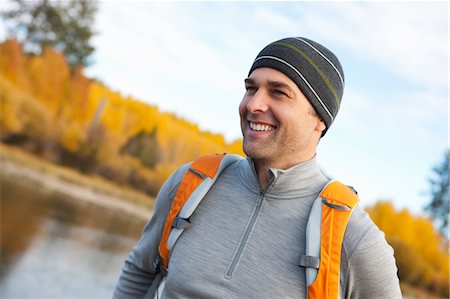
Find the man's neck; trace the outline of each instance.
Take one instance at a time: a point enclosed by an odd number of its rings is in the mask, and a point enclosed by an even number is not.
[[[270,167],[268,165],[257,163],[259,162],[254,161],[255,170],[258,177],[260,189],[262,190],[266,190],[268,184],[269,178],[269,171]]]
[[[269,170],[272,168],[281,169],[286,170],[294,166],[309,160],[315,157],[315,153],[307,157],[299,159],[295,161],[291,161],[286,163],[269,161],[265,161],[261,159],[253,159],[255,170],[258,177],[259,183],[261,190],[265,190],[268,186],[269,182]]]

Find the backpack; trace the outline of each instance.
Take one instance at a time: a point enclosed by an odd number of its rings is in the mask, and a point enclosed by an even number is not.
[[[338,298],[341,251],[344,233],[353,208],[357,205],[359,200],[354,189],[336,181],[330,181],[323,189],[318,197],[314,202],[308,220],[306,230],[306,253],[300,257],[299,266],[304,267],[306,275],[307,295],[308,299],[323,298]],[[161,240],[158,249],[159,255],[155,260],[153,265],[157,274],[145,298],[159,298],[164,287],[170,256],[170,252],[183,231],[190,226],[190,218],[196,208],[224,169],[232,163],[241,159],[239,155],[223,154],[215,154],[201,157],[193,162],[181,181],[165,222]]]

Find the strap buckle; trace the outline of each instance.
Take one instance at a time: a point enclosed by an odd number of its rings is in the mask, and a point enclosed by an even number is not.
[[[183,229],[184,229],[190,226],[191,224],[189,217],[188,219],[177,216],[174,220],[172,224],[172,228]]]
[[[322,202],[329,207],[337,210],[344,211],[350,211],[351,209],[351,208],[345,205],[331,204],[333,203],[327,202],[329,201],[325,198],[322,198]]]
[[[312,268],[319,269],[320,263],[320,258],[318,257],[305,255],[301,255],[300,258],[299,262],[299,266],[307,268]]]

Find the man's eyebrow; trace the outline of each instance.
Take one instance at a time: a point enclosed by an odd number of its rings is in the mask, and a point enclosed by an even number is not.
[[[250,78],[246,78],[245,80],[244,78],[244,83],[249,84],[253,84],[256,82],[254,80]]]
[[[268,81],[268,83],[267,83],[270,87],[281,88],[285,88],[289,90],[289,91],[293,91],[293,89],[287,84],[282,82],[276,81]]]
[[[268,86],[272,88],[284,88],[287,92],[295,94],[294,89],[289,85],[283,82],[277,81],[273,81],[269,80],[267,83]],[[250,78],[245,78],[247,79],[244,79],[245,84],[254,85],[256,84],[256,81],[254,79]]]

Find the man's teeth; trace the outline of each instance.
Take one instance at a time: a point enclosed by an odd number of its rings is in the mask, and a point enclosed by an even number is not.
[[[250,128],[255,131],[272,131],[273,129],[273,127],[269,125],[259,124],[257,124],[250,122]]]

